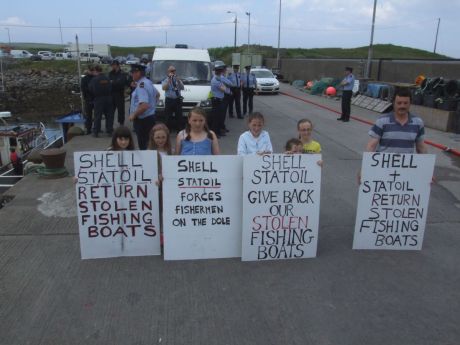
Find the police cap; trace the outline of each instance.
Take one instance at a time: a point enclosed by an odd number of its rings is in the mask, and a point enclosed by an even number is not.
[[[131,67],[131,72],[139,71],[141,72],[145,72],[146,66],[139,64],[132,64]]]
[[[226,69],[226,65],[222,64],[223,65],[216,65],[214,68],[214,70],[224,70]]]

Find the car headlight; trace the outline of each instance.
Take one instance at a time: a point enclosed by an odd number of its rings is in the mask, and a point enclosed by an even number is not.
[[[212,105],[211,100],[207,99],[206,100],[202,100],[200,103],[200,107],[211,107]]]
[[[158,100],[157,106],[160,107],[164,107],[164,101],[160,99],[161,100]]]

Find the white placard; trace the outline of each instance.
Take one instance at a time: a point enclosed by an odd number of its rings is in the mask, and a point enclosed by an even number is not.
[[[163,212],[164,234],[164,260],[196,259],[241,257],[242,158],[237,156],[168,156],[162,158],[163,176]]]
[[[318,164],[322,156],[318,154],[300,154],[292,155],[275,154],[260,156],[244,156],[243,209],[242,261],[259,260],[271,260],[316,257],[317,248],[320,202],[321,168]]]
[[[77,179],[76,190],[81,251],[82,259],[128,256],[161,255],[160,241],[159,206],[158,188],[155,182],[158,180],[158,163],[156,151],[95,151],[93,152],[78,152],[74,154],[75,175]]]
[[[361,183],[359,193],[357,212],[353,245],[353,249],[421,250],[422,246],[426,221],[432,179],[436,155],[426,154],[371,153],[366,151],[363,155]]]

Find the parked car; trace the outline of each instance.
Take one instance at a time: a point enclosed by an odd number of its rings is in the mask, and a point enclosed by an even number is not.
[[[131,54],[127,56],[126,60],[126,64],[138,64],[140,63],[140,59]]]
[[[59,52],[55,53],[55,59],[58,60],[67,60],[72,58],[70,57],[72,57],[70,53],[64,52]]]
[[[11,50],[10,52],[10,56],[17,59],[18,58],[30,58],[33,54],[26,50]]]
[[[41,56],[37,54],[34,54],[30,56],[30,60],[35,61],[41,61],[42,59],[42,57]]]
[[[271,71],[265,68],[254,68],[250,70],[255,76],[257,80],[257,87],[256,91],[259,93],[272,93],[277,94],[279,91],[279,82],[276,78]]]
[[[126,57],[122,56],[118,56],[113,60],[117,60],[121,65],[126,64]]]
[[[84,52],[80,52],[80,61],[90,63],[100,63],[101,59],[97,53]]]
[[[42,57],[40,58],[43,60],[54,60],[55,58],[54,54],[52,52],[48,51],[40,51],[36,54]]]
[[[110,56],[100,56],[101,60],[100,62],[104,64],[111,64],[113,60],[114,59]]]

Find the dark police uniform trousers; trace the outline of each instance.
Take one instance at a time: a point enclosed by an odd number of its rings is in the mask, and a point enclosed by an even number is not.
[[[351,106],[352,90],[343,90],[342,93],[342,98],[341,103],[342,113],[341,118],[346,121],[349,121],[350,117],[351,110]]]
[[[113,114],[112,107],[111,86],[111,82],[105,75],[101,74],[94,77],[91,81],[89,87],[90,90],[94,96],[94,134],[98,134],[101,130],[101,123],[102,115],[105,115],[106,119],[106,132],[110,135],[113,131]]]
[[[166,124],[170,131],[173,130],[179,131],[185,128],[185,119],[183,118],[182,105],[182,98],[175,98],[165,97],[165,103],[164,118],[163,122]]]
[[[231,88],[232,96],[229,103],[229,110],[228,110],[230,117],[233,117],[233,102],[235,105],[235,110],[238,118],[242,118],[241,111],[241,88],[239,87],[233,87]]]
[[[215,135],[220,135],[222,130],[223,125],[223,121],[225,114],[225,103],[224,98],[212,97],[211,101],[212,105],[212,112],[210,120],[210,128],[217,134]]]
[[[252,113],[253,111],[253,104],[254,88],[245,88],[247,87],[243,88],[243,113],[246,114],[249,107],[249,113]]]

